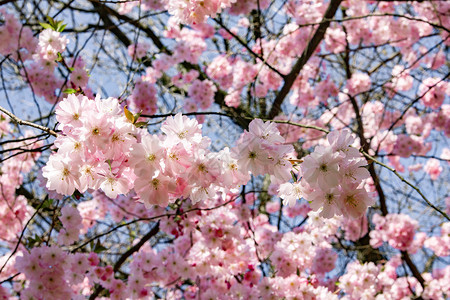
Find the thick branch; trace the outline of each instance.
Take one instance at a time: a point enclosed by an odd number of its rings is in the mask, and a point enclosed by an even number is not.
[[[414,277],[418,280],[422,287],[424,287],[425,281],[421,274],[415,265],[412,261],[409,255],[406,251],[401,251],[402,258],[406,263],[413,274]]]
[[[137,20],[135,20],[125,15],[122,15],[113,9],[95,0],[89,0],[99,12],[104,12],[105,16],[112,15],[118,19],[126,22],[133,25],[143,31],[153,42],[158,49],[166,53],[171,54],[162,43],[160,39],[156,35],[150,28],[142,24]],[[106,22],[105,25],[109,25]],[[119,38],[120,40],[119,36],[115,35]],[[112,32],[115,34],[117,33]],[[102,17],[103,20],[103,16]]]
[[[95,1],[91,1],[91,2],[93,6],[97,11],[105,26],[108,27],[111,32],[127,47],[131,45],[131,42],[125,34],[118,28],[116,24],[113,23],[109,16],[110,11],[106,9],[108,7]]]
[[[15,0],[3,0],[1,1],[0,2],[0,6],[7,4],[7,3],[17,1]]]
[[[317,30],[311,40],[306,47],[302,55],[297,61],[289,74],[285,76],[284,84],[274,101],[271,109],[268,116],[268,119],[272,119],[279,114],[281,110],[281,106],[285,98],[289,92],[297,77],[304,66],[308,61],[320,43],[323,39],[326,31],[340,4],[343,0],[331,0],[328,8],[324,15],[323,22],[319,26]]]
[[[362,119],[357,101],[353,95],[348,95],[353,109],[354,110],[357,124],[357,133],[360,139],[360,143],[363,151],[368,153],[370,146],[365,137],[363,124]],[[386,198],[383,190],[381,186],[379,178],[376,172],[373,164],[372,163],[368,165],[368,170],[374,182],[375,187],[379,198],[380,206],[381,211],[383,216],[386,216],[388,213],[386,202]],[[349,80],[352,75],[350,65],[350,56],[349,58],[350,49],[349,44],[347,38],[347,31],[344,25],[343,30],[346,36],[346,51],[343,56],[344,61],[345,65],[346,79]],[[345,10],[343,13],[345,18]]]
[[[93,0],[91,0],[92,5],[96,8],[106,27],[121,41],[124,46],[128,47],[131,43],[127,36],[112,22],[109,16],[111,14],[121,19],[126,21],[135,26],[138,26],[139,22],[133,20],[127,17],[122,16],[110,8]],[[250,122],[248,117],[252,117],[249,113],[240,107],[236,108],[227,106],[225,103],[226,92],[219,89],[215,94],[214,99],[215,103],[219,105],[224,112],[228,114],[237,125],[244,129],[247,129]],[[182,64],[187,70],[194,69],[200,72],[200,78],[205,79],[208,77],[204,74],[199,67],[186,62]],[[165,46],[154,41],[159,40],[156,36],[152,39],[159,48],[170,55],[170,50],[165,50]],[[150,62],[144,62],[145,66],[150,66]],[[148,34],[149,27],[146,31],[143,29]]]
[[[157,222],[153,228],[136,244],[124,253],[121,256],[115,264],[113,268],[114,272],[117,272],[125,261],[129,257],[139,250],[144,244],[159,232],[159,222]],[[104,288],[100,286],[98,286],[94,291],[94,293],[88,298],[91,300],[95,299],[103,290]]]

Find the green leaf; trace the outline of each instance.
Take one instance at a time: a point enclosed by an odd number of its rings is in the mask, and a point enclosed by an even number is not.
[[[48,199],[44,201],[42,205],[42,209],[48,208],[52,205],[53,201],[53,199]]]
[[[135,120],[137,121],[138,120],[142,113],[142,111],[138,112],[138,113],[134,115]]]
[[[62,24],[58,26],[56,31],[61,32],[66,28],[67,24]]]
[[[40,22],[39,24],[45,29],[53,29],[53,28],[50,24],[46,23],[44,23]]]
[[[45,23],[40,23],[40,25],[46,29],[53,29],[54,31],[61,32],[64,30],[67,25],[68,24],[63,24],[63,21],[55,21],[52,17],[48,16],[46,16],[47,20],[48,20],[49,24]]]
[[[138,122],[134,124],[136,127],[141,128],[146,126],[149,124],[146,122]]]
[[[58,58],[55,60],[58,62],[62,62],[63,60],[63,58],[60,52],[57,53]]]
[[[28,236],[27,241],[26,243],[28,248],[32,248],[35,242],[33,238],[29,237]]]
[[[46,17],[50,24],[54,29],[55,26],[55,22],[53,18],[49,16],[46,16]]]
[[[30,237],[27,238],[27,245],[29,248],[33,248],[37,243],[41,243],[42,241],[41,237],[35,234],[34,238]]]
[[[69,89],[66,89],[62,92],[66,94],[71,94],[76,93],[76,90],[71,88],[67,88]]]
[[[99,253],[104,251],[108,249],[107,248],[101,245],[99,241],[98,241],[96,245],[95,246],[94,250],[92,250],[96,253]]]
[[[135,118],[133,114],[128,110],[126,106],[124,108],[124,112],[126,117],[130,122],[134,124],[135,120]]]
[[[292,171],[290,171],[292,178],[294,181],[295,182],[297,182],[297,178],[296,174]]]

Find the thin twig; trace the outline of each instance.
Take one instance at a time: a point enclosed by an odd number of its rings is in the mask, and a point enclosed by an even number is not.
[[[271,119],[259,118],[263,121],[269,121],[275,123],[281,124],[285,124],[299,127],[308,129],[312,129],[320,131],[325,133],[329,133],[330,131],[324,128],[312,125],[310,125],[302,124],[286,120],[273,120]],[[184,113],[182,114],[187,116],[200,115],[217,115],[226,117],[230,118],[234,117],[229,114],[221,112],[191,112],[189,113]],[[143,114],[139,116],[152,119],[157,118],[165,118],[170,116],[174,116],[177,114],[175,113],[168,113],[166,114],[151,115],[147,115]],[[252,120],[256,118],[254,118],[245,116],[241,116],[241,118],[249,120]]]
[[[0,111],[4,113],[8,116],[9,116],[11,120],[15,123],[19,125],[24,125],[36,128],[48,133],[49,134],[56,137],[57,135],[57,133],[51,129],[47,127],[43,126],[27,121],[21,119],[16,116],[12,113],[7,110],[1,106],[0,107]]]
[[[438,212],[448,220],[450,221],[450,217],[444,212],[440,209],[433,205],[421,191],[420,189],[408,181],[402,176],[394,169],[383,163],[378,160],[364,151],[362,149],[361,152],[364,156],[372,161],[377,164],[389,170],[395,174],[401,181],[405,183],[416,191],[429,206]]]

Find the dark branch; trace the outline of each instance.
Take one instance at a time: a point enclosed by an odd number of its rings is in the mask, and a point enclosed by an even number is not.
[[[331,0],[328,8],[324,15],[323,22],[319,26],[317,30],[311,40],[306,47],[302,55],[297,61],[289,74],[285,76],[284,84],[274,101],[271,109],[268,115],[268,119],[272,119],[278,115],[281,110],[281,106],[283,102],[290,90],[300,72],[315,51],[318,46],[323,39],[326,31],[340,4],[343,0]]]
[[[120,271],[119,270],[122,265],[127,259],[129,257],[139,250],[144,244],[159,232],[159,222],[157,222],[151,230],[136,244],[124,253],[123,253],[119,259],[115,264],[113,268],[114,272]],[[98,287],[94,290],[94,292],[89,298],[89,300],[93,300],[94,299],[102,292],[104,288],[100,286],[96,286]]]

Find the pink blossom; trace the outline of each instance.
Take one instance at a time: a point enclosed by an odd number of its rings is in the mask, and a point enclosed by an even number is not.
[[[157,136],[153,135],[145,135],[141,138],[141,142],[133,145],[130,158],[130,164],[135,167],[134,172],[138,177],[142,174],[153,174],[156,170],[160,170],[162,167],[162,161],[166,156],[165,149],[161,145],[161,140]]]
[[[78,88],[78,87],[83,89],[86,88],[89,80],[89,75],[87,71],[85,69],[81,68],[74,68],[70,75],[70,80],[74,86]]]
[[[369,90],[371,85],[371,81],[370,76],[364,73],[354,73],[351,78],[347,81],[347,86],[350,95],[355,96],[360,93],[365,92]]]
[[[173,179],[160,173],[158,169],[151,178],[144,178],[138,177],[135,182],[134,185],[136,192],[139,197],[139,201],[143,203],[148,209],[152,205],[167,206],[169,202],[169,193],[175,192],[176,184]]]
[[[335,266],[335,262],[337,258],[337,253],[335,253],[332,249],[328,248],[321,248],[317,250],[313,265],[312,266],[312,271],[316,273],[325,273],[329,272],[333,270]]]
[[[327,190],[321,189],[317,189],[310,193],[304,197],[310,202],[310,207],[315,211],[322,209],[320,212],[320,216],[326,218],[331,218],[337,215],[342,215],[341,206],[339,202],[340,193],[338,188],[332,188]]]
[[[84,114],[87,113],[88,102],[89,100],[88,98],[82,95],[69,94],[65,100],[60,102],[57,107],[55,112],[57,120],[61,123],[60,127],[66,126],[70,126],[73,128],[82,126],[82,120],[85,118]]]
[[[132,93],[128,99],[131,110],[135,112],[140,112],[144,114],[155,114],[157,110],[157,90],[150,77],[148,76],[143,76],[135,82],[135,85]]]
[[[269,157],[266,151],[262,148],[258,140],[255,139],[244,148],[239,151],[240,155],[238,157],[238,165],[240,165],[244,173],[249,171],[256,175],[259,175],[264,173],[270,163]]]
[[[39,38],[39,51],[43,59],[50,61],[54,61],[57,57],[57,53],[63,53],[69,41],[66,37],[57,32],[52,29],[46,29],[40,33]]]
[[[280,207],[280,203],[278,202],[270,202],[266,204],[266,211],[269,213],[277,213],[279,211]]]
[[[241,93],[238,91],[234,91],[232,92],[226,96],[224,100],[227,106],[233,107],[237,107],[240,105],[241,101]]]
[[[431,179],[436,181],[443,169],[440,165],[440,164],[439,160],[431,158],[432,159],[428,159],[424,167],[424,171],[428,174],[429,174]]]
[[[302,188],[300,182],[296,182],[292,184],[290,183],[284,183],[280,185],[279,191],[278,193],[279,197],[283,199],[283,204],[292,207],[296,204],[297,200],[301,199],[303,196]]]
[[[346,35],[342,29],[338,27],[334,28],[328,28],[325,35],[325,43],[327,50],[332,52],[333,53],[338,53],[344,51],[346,46]]]
[[[413,83],[413,79],[410,75],[410,70],[405,69],[404,67],[400,65],[395,65],[392,71],[393,80],[392,84],[395,90],[400,91],[406,91],[412,88]]]
[[[211,81],[207,80],[202,81],[198,80],[194,80],[194,81],[190,87],[188,93],[191,99],[196,102],[201,109],[207,109],[211,106],[214,101],[214,94],[217,90],[216,86]]]
[[[377,277],[379,272],[379,268],[372,262],[367,263],[363,265],[356,261],[350,264],[347,268],[347,273],[339,278],[340,288],[353,299],[366,298],[370,298],[374,297],[377,292]]]
[[[76,228],[80,226],[82,220],[81,216],[76,208],[71,206],[64,206],[61,210],[61,215],[60,219],[62,223],[65,228]]]
[[[444,100],[446,94],[449,89],[447,88],[448,82],[442,81],[438,78],[426,78],[422,83],[419,88],[419,95],[424,95],[421,97],[421,101],[424,105],[433,109],[438,109],[442,104]]]
[[[436,236],[430,237],[424,241],[424,246],[434,251],[437,256],[449,256],[450,254],[450,235],[449,237],[450,229],[450,223],[446,222],[441,225],[441,229],[440,236]]]
[[[46,187],[51,190],[55,190],[59,193],[65,195],[72,195],[79,183],[79,173],[78,166],[69,160],[67,156],[57,155],[52,155],[46,165],[43,169],[43,176],[47,179],[47,183]]]
[[[169,140],[175,142],[181,141],[182,143],[187,145],[191,143],[196,144],[200,143],[202,139],[201,131],[201,127],[196,120],[178,114],[173,117],[168,117],[160,129],[167,135]]]
[[[341,190],[339,201],[341,210],[345,213],[343,214],[355,218],[360,218],[365,213],[368,206],[372,206],[375,202],[373,198],[368,195],[365,189],[359,189],[354,185],[349,185],[347,186],[343,186]]]
[[[356,241],[366,235],[368,231],[368,223],[367,218],[364,214],[361,218],[355,219],[347,219],[347,218],[343,220],[342,229],[344,231],[345,235],[345,239],[353,241]],[[371,233],[373,232],[377,232],[375,231],[371,231]]]
[[[338,162],[340,160],[337,153],[332,152],[331,148],[327,148],[322,146],[318,146],[313,153],[305,157],[303,162],[301,166],[303,175],[310,185],[318,185],[324,188],[331,188],[337,186],[339,182]]]
[[[418,225],[417,221],[410,218],[409,216],[401,214],[388,214],[385,218],[378,215],[372,219],[376,226],[376,230],[380,233],[376,234],[370,234],[372,238],[381,239],[388,242],[393,247],[400,250],[406,250],[412,245],[414,238],[416,228],[417,229]],[[379,243],[371,243],[371,244],[375,245],[375,244],[379,245]]]
[[[134,59],[140,59],[146,56],[147,52],[150,48],[150,45],[144,42],[140,42],[136,44],[130,44],[132,45],[128,46],[128,55]]]

